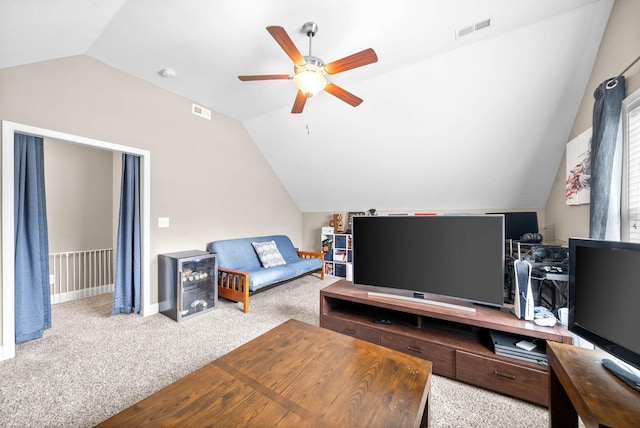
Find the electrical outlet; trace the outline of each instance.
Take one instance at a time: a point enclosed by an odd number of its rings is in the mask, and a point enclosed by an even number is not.
[[[170,221],[168,217],[159,217],[158,220],[158,227],[161,228],[166,228],[170,227]]]

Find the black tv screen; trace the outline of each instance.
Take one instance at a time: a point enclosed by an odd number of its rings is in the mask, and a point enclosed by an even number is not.
[[[493,214],[500,214],[504,215],[505,221],[505,239],[518,240],[526,233],[539,233],[539,226],[536,212],[507,212],[503,213],[490,213]]]
[[[499,215],[471,215],[443,216],[365,216],[353,218],[353,284],[376,286],[451,297],[498,307],[503,306],[504,262],[504,238],[503,217]]]
[[[637,329],[640,324],[640,276],[638,272],[640,265],[640,244],[626,242],[571,238],[569,242],[569,304],[568,329],[602,349],[637,368],[640,368],[640,334]]]

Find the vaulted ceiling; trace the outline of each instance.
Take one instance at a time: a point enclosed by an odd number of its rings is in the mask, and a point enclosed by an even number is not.
[[[240,120],[302,211],[359,211],[374,207],[380,210],[450,210],[543,208],[548,197],[610,14],[614,0],[348,0],[299,1],[263,0],[101,0],[0,0],[0,68],[76,55],[86,55],[187,98],[205,107]],[[292,62],[265,28],[270,25],[282,25],[303,55],[308,54],[309,42],[301,27],[310,20],[320,25],[313,42],[313,54],[329,62],[370,47],[377,51],[378,62],[331,76],[331,81],[365,100],[356,109],[323,91],[307,101],[303,114],[290,114],[296,90],[289,80],[240,82],[236,75],[261,74],[293,74]],[[459,37],[456,32],[488,19],[491,25]],[[158,73],[162,68],[174,69],[177,77],[167,80]]]

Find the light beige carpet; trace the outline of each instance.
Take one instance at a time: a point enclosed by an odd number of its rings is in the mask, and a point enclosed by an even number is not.
[[[111,295],[97,296],[53,306],[53,327],[45,332],[45,338],[16,346],[16,358],[0,362],[0,427],[89,427],[134,404],[152,393],[292,317],[318,326],[319,318],[319,290],[334,282],[334,278],[321,280],[313,276],[308,276],[252,296],[248,315],[243,313],[239,304],[221,300],[218,308],[177,323],[161,314],[145,317],[134,315],[111,316]],[[434,375],[431,395],[432,427],[548,427],[547,409]]]

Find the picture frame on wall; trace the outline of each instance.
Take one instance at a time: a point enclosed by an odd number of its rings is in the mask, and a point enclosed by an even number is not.
[[[364,212],[349,212],[348,214],[347,233],[352,233],[352,218],[355,216],[366,216],[366,213]]]
[[[590,128],[567,143],[566,150],[566,205],[575,205],[590,204],[591,173],[591,150],[592,128]]]

